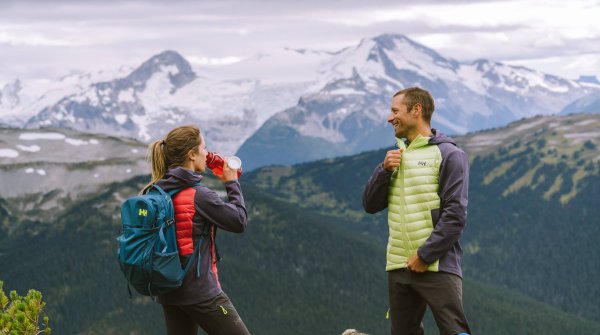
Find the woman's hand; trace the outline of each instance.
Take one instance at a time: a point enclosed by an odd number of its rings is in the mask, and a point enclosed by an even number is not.
[[[238,180],[237,171],[230,168],[227,162],[229,158],[225,156],[224,161],[223,168],[223,172],[221,175],[217,175],[217,176],[222,182],[226,182]]]

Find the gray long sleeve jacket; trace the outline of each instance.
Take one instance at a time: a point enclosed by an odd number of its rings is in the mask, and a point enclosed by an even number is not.
[[[432,129],[434,137],[419,137],[407,146],[403,155],[401,166],[393,172],[386,171],[381,164],[376,167],[364,190],[363,197],[363,207],[367,213],[376,213],[388,207],[388,221],[390,228],[386,270],[405,268],[409,257],[416,254],[428,265],[428,271],[442,271],[462,276],[461,264],[462,252],[459,240],[466,224],[468,196],[468,180],[469,170],[467,154],[457,147],[453,140]],[[403,146],[403,142],[398,143]]]
[[[190,232],[184,232],[178,229],[178,245],[181,239],[192,237],[194,247],[198,242],[200,235],[207,232],[209,236],[204,239],[200,248],[200,277],[196,278],[197,259],[191,259],[194,263],[184,279],[182,287],[156,298],[159,303],[169,305],[190,305],[210,300],[222,292],[217,269],[217,253],[215,244],[216,228],[236,233],[240,233],[245,230],[247,222],[247,214],[239,181],[233,181],[225,183],[228,202],[223,201],[216,192],[206,186],[199,183],[202,177],[198,174],[180,167],[168,171],[164,178],[157,182],[157,185],[167,192],[181,187],[186,189],[176,194],[174,200],[176,222],[178,226],[178,217],[183,217],[182,222],[186,222],[185,217],[191,218],[192,228]],[[185,200],[175,199],[179,194],[189,198],[187,206]]]

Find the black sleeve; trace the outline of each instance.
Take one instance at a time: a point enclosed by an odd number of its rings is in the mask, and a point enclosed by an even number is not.
[[[439,192],[441,204],[440,213],[440,217],[430,236],[418,250],[418,255],[425,263],[429,264],[441,258],[459,239],[466,224],[468,196],[468,189],[469,167],[467,155],[462,150],[453,150],[443,161],[440,170],[439,184],[440,184]]]
[[[195,199],[195,204],[196,210],[200,216],[204,219],[220,228],[231,232],[240,233],[245,230],[247,223],[247,212],[245,206],[240,184],[238,180],[225,183],[228,201],[226,202],[214,191],[203,185],[197,187]]]
[[[388,207],[388,190],[391,178],[392,172],[385,170],[380,163],[375,169],[368,181],[363,193],[363,207],[366,212],[372,214],[376,213]]]

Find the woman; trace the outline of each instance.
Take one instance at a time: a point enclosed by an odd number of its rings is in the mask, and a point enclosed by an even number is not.
[[[225,185],[229,202],[225,202],[212,190],[200,183],[202,176],[197,173],[205,172],[207,153],[204,140],[197,126],[183,126],[171,130],[165,139],[155,141],[149,145],[149,158],[152,168],[152,181],[145,187],[144,191],[154,183],[166,191],[181,189],[173,197],[178,245],[183,265],[190,260],[194,263],[185,278],[182,287],[163,295],[158,295],[157,300],[162,306],[166,323],[167,334],[197,334],[198,326],[211,335],[227,335],[250,334],[227,295],[222,291],[218,278],[215,239],[217,227],[231,232],[240,233],[244,231],[247,223],[247,215],[241,190],[236,171],[224,164],[222,175],[217,176]],[[191,259],[196,244],[200,242],[200,270],[197,276],[197,259]]]

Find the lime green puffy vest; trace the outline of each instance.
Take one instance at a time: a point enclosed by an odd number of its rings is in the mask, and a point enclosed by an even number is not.
[[[428,145],[429,137],[418,136],[406,147],[403,141],[398,138],[398,148],[405,148],[400,166],[393,172],[388,192],[388,212],[389,238],[387,248],[387,256],[386,271],[402,268],[406,268],[409,257],[417,254],[417,250],[428,238],[433,230],[432,209],[440,209],[440,199],[438,195],[439,183],[439,171],[442,159],[441,153],[437,145]],[[439,260],[428,266],[428,271],[438,271]]]

